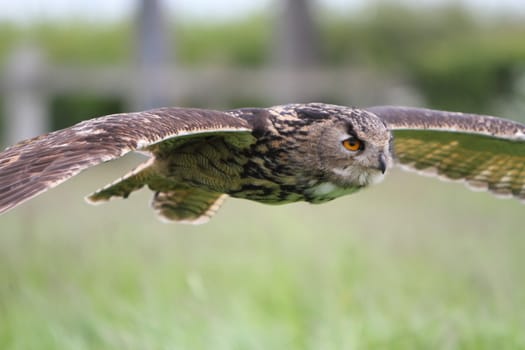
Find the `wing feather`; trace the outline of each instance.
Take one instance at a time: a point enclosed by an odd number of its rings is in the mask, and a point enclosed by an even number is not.
[[[0,153],[0,214],[50,188],[54,187],[87,168],[120,157],[133,150],[147,150],[164,141],[183,136],[219,132],[251,133],[251,127],[244,119],[231,113],[209,110],[168,107],[143,112],[116,114],[85,121],[68,128],[20,142]]]
[[[500,196],[511,196],[525,200],[525,125],[512,121],[490,116],[441,111],[417,108],[382,106],[366,108],[384,120],[392,131],[394,136],[394,151],[397,160],[404,169],[410,170],[451,180],[464,181],[474,190],[488,190]]]

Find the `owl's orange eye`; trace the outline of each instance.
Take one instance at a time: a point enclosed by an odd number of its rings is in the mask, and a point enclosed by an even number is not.
[[[362,150],[364,147],[364,146],[363,142],[358,139],[354,137],[349,137],[351,138],[346,139],[343,141],[342,142],[343,145],[347,150],[355,152],[358,151]]]

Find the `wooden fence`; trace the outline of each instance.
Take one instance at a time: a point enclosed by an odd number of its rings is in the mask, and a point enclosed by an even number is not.
[[[159,68],[141,69],[131,66],[59,66],[47,63],[44,53],[30,47],[23,47],[12,53],[0,76],[0,95],[3,101],[4,128],[3,143],[7,144],[48,131],[50,123],[49,104],[52,97],[61,94],[86,94],[94,96],[109,96],[121,99],[128,110],[142,109],[141,97],[154,88],[160,100],[172,105],[186,105],[194,101],[211,108],[228,108],[228,101],[237,100],[260,101],[270,104],[315,101],[335,101],[342,104],[363,106],[381,103],[402,103],[413,104],[418,102],[417,95],[398,77],[381,75],[370,71],[348,68],[324,68],[320,67],[286,68],[265,67],[261,68],[205,67],[187,68],[171,66]]]

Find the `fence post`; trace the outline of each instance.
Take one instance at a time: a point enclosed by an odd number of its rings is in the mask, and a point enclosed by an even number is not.
[[[277,40],[277,64],[282,67],[291,68],[311,67],[319,64],[320,58],[318,33],[311,10],[311,0],[286,0],[280,3],[281,11],[278,16],[277,30],[274,34]]]
[[[164,74],[166,72],[168,52],[167,37],[167,24],[165,21],[165,14],[162,10],[162,0],[138,0],[137,27],[136,45],[137,63],[137,78],[134,84],[135,96],[135,104],[134,109],[147,109],[164,106],[168,103],[165,92],[167,88],[177,88],[164,86],[166,81]]]
[[[49,130],[50,126],[50,119],[48,105],[48,97],[45,90],[44,77],[46,65],[46,61],[43,53],[36,47],[27,45],[23,45],[15,49],[10,55],[5,66],[4,97],[4,114],[6,118],[5,124],[3,141],[10,145],[23,139],[39,135]]]
[[[277,22],[274,31],[274,37],[276,50],[273,58],[275,67],[280,70],[279,81],[275,85],[278,90],[281,97],[281,104],[288,101],[300,102],[298,99],[302,97],[298,92],[301,83],[296,78],[300,73],[308,70],[318,65],[320,62],[319,39],[317,30],[311,10],[312,0],[285,0],[279,2],[279,11],[277,15]]]

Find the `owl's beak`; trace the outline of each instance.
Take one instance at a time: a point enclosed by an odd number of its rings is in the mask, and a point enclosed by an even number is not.
[[[387,167],[387,163],[384,155],[382,153],[379,157],[379,162],[378,169],[381,170],[381,171],[383,175],[386,171]]]

